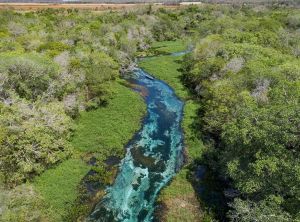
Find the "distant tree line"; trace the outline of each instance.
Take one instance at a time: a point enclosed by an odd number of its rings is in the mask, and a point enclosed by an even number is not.
[[[6,0],[0,0],[0,3],[55,3],[59,4],[64,3],[113,3],[118,4],[131,3],[170,3],[189,2],[200,2],[196,0],[12,0],[14,1]]]
[[[270,4],[289,5],[298,6],[300,5],[300,1],[294,0],[200,0],[202,1],[196,0],[0,0],[0,3],[55,3],[59,4],[64,3],[113,3],[117,4],[132,3],[166,3],[166,4],[170,3],[191,2],[201,2],[205,3],[222,4]]]
[[[275,5],[273,4],[280,5],[285,5],[300,6],[300,1],[294,0],[202,0],[201,2],[205,3],[222,4],[233,4],[237,5],[241,4],[256,5],[258,4],[263,5]]]

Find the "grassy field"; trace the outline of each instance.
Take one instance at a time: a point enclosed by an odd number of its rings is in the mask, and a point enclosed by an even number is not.
[[[60,164],[56,167],[48,170],[36,179],[33,184],[41,194],[46,203],[55,213],[49,221],[64,221],[76,199],[80,195],[78,187],[82,179],[91,168],[83,159],[87,160],[86,156],[92,153],[102,160],[104,160],[111,155],[117,155],[121,157],[124,153],[124,146],[131,138],[140,127],[141,119],[145,112],[145,105],[141,97],[136,93],[119,83],[114,83],[115,94],[107,106],[91,111],[81,113],[81,117],[76,120],[76,125],[74,135],[71,141],[75,150],[74,155],[69,159]]]
[[[168,54],[176,52],[178,52],[186,50],[186,45],[183,40],[179,40],[175,41],[170,41],[154,42],[151,47],[154,50],[162,54]]]
[[[182,169],[174,178],[169,186],[162,190],[159,197],[158,202],[162,203],[164,209],[159,216],[161,221],[170,222],[190,222],[188,221],[198,222],[202,221],[203,216],[196,196],[193,188],[191,184],[186,180],[188,173],[189,173],[187,169]]]
[[[180,67],[180,60],[183,56],[176,56],[164,55],[166,56],[153,57],[142,60],[139,64],[141,68],[148,72],[152,75],[166,82],[174,89],[176,93],[180,98],[185,99],[188,97],[188,93],[185,88],[182,84],[180,80],[180,74],[181,74],[178,70]]]
[[[120,84],[115,84],[114,89],[116,90],[116,94],[107,106],[88,112],[82,113],[80,118],[76,122],[76,127],[72,142],[73,146],[78,150],[82,152],[100,152],[107,156],[108,155],[122,155],[124,151],[124,146],[139,128],[141,118],[145,112],[145,106],[141,97],[135,92]]]
[[[197,114],[198,106],[193,100],[189,99],[189,94],[186,88],[182,84],[180,78],[181,73],[179,72],[181,56],[164,55],[158,57],[148,58],[140,62],[140,67],[154,76],[168,83],[175,91],[175,92],[181,99],[185,101],[184,114],[182,125],[184,132],[186,149],[189,163],[193,162],[195,158],[200,157],[205,148],[195,129],[194,124],[195,118]],[[200,205],[194,190],[191,184],[188,180],[189,171],[187,165],[175,176],[170,184],[162,190],[158,200],[163,207],[161,212],[158,212],[159,218],[163,221],[173,222],[186,221],[203,221],[206,216],[202,211],[201,213]],[[171,53],[185,50],[185,46],[182,41],[177,41],[175,42],[166,42],[156,43],[152,46],[158,49],[160,49],[165,52]]]
[[[86,3],[82,4],[70,3],[65,4],[61,3],[12,3],[6,2],[8,3],[0,3],[0,10],[7,10],[9,9],[27,11],[34,11],[46,9],[68,9],[89,10],[94,11],[117,10],[129,10],[138,9],[142,7],[146,7],[150,3],[144,3],[146,4],[140,3]],[[178,5],[164,5],[161,3],[156,3],[152,4],[155,8],[159,8],[163,7],[165,8],[174,9],[182,7],[186,7],[190,4],[196,4],[187,2],[186,3]]]
[[[71,208],[73,203],[76,199],[78,195],[77,187],[84,175],[89,171],[90,167],[84,162],[80,159],[72,158],[65,161],[59,165],[55,168],[48,170],[35,180],[34,183],[35,186],[40,193],[47,204],[51,208],[51,212],[55,212],[55,214],[51,215],[53,221],[63,221],[63,219]]]

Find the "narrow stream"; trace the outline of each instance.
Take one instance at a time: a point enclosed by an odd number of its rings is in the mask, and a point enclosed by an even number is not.
[[[136,222],[141,221],[145,222],[152,221],[156,198],[158,193],[175,174],[181,165],[183,157],[182,153],[183,147],[183,136],[181,128],[181,123],[183,108],[183,103],[175,94],[172,88],[162,81],[155,79],[147,73],[138,68],[128,79],[134,90],[138,91],[143,96],[147,106],[147,114],[145,118],[141,129],[126,147],[127,151],[125,158],[122,160],[117,178],[112,186],[107,188],[105,197],[99,202],[90,216],[87,221],[96,221],[111,222],[115,221],[130,222]]]

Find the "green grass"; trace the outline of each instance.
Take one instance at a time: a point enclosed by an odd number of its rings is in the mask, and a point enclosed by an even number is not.
[[[140,67],[154,76],[166,82],[174,89],[176,94],[183,100],[185,101],[184,116],[182,123],[189,162],[192,163],[194,159],[199,158],[205,149],[205,147],[199,137],[197,127],[195,126],[195,122],[199,105],[194,101],[189,99],[189,94],[187,90],[183,85],[180,79],[181,73],[177,70],[181,67],[180,62],[182,60],[182,56],[163,55],[163,56],[147,58],[143,60],[139,63]],[[189,171],[185,166],[173,179],[169,185],[163,189],[159,196],[158,200],[167,205],[167,211],[164,212],[163,219],[167,221],[198,221],[205,216],[199,210],[199,203],[193,187],[187,178]],[[153,45],[156,49],[159,48],[165,52],[172,53],[170,52],[182,51],[186,48],[183,42],[178,41],[176,42],[168,42],[156,43]],[[186,207],[178,207],[179,202],[187,203]]]
[[[151,48],[146,51],[141,51],[137,53],[137,57],[141,57],[166,55],[176,52],[178,52],[185,51],[187,48],[187,44],[185,44],[183,40],[179,40],[175,41],[168,41],[156,42],[152,43]]]
[[[145,112],[145,103],[138,94],[127,87],[122,85],[122,79],[118,82],[114,83],[113,87],[115,92],[108,105],[88,112],[82,112],[79,118],[75,121],[76,125],[74,135],[71,142],[75,149],[73,157],[63,162],[56,167],[48,170],[34,180],[33,184],[40,193],[47,205],[52,209],[51,212],[55,212],[49,220],[57,222],[60,221],[65,221],[64,217],[67,217],[70,210],[76,199],[79,195],[79,191],[78,186],[91,167],[81,160],[79,156],[84,156],[89,153],[94,153],[98,159],[103,160],[112,155],[117,155],[123,158],[124,150],[124,145],[131,139],[134,134],[140,127],[142,118]]]
[[[73,146],[78,150],[82,152],[99,152],[106,156],[115,154],[121,156],[124,150],[124,146],[139,128],[141,119],[145,112],[145,105],[141,97],[137,93],[118,83],[116,83],[114,87],[116,93],[107,106],[87,112],[83,112],[76,123],[76,127],[72,142]]]
[[[189,172],[188,169],[182,169],[173,179],[170,185],[161,191],[158,201],[162,201],[165,205],[168,211],[163,212],[163,221],[170,222],[178,222],[187,221],[185,222],[191,221],[195,222],[198,221],[202,221],[203,215],[200,209],[198,201],[194,190],[191,184],[187,181],[187,176]]]
[[[171,184],[168,187],[168,189],[163,189],[160,195],[159,200],[168,199],[175,197],[179,197],[182,195],[186,195],[194,192],[192,185],[186,180],[187,175],[188,171],[187,169],[182,169],[173,179]]]
[[[67,215],[69,209],[71,208],[72,204],[76,199],[78,195],[77,187],[84,175],[89,171],[90,167],[80,159],[68,159],[56,167],[48,170],[34,180],[33,184],[39,192],[45,201],[47,205],[51,208],[51,212],[55,212],[55,214],[51,215],[53,221],[63,221],[63,217]],[[43,209],[46,211],[48,209]]]
[[[186,143],[189,162],[191,162],[197,158],[201,157],[201,156],[206,148],[200,138],[199,131],[195,125],[195,121],[197,118],[197,112],[199,108],[199,104],[192,100],[187,100],[185,103],[184,112],[184,116],[182,124],[183,132],[184,130],[185,143]]]
[[[180,78],[181,74],[178,70],[180,67],[180,61],[182,58],[182,56],[161,56],[157,57],[154,57],[145,59],[141,61],[140,60],[139,66],[147,72],[156,77],[168,83],[175,91],[178,96],[183,99],[187,98],[188,94],[187,90],[185,88],[182,84]]]

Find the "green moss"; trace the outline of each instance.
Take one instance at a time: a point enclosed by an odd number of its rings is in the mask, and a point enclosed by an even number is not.
[[[76,121],[76,125],[74,135],[71,142],[77,151],[77,155],[73,156],[85,155],[92,152],[99,162],[111,155],[117,155],[122,157],[124,150],[124,146],[131,138],[140,126],[140,121],[145,112],[145,105],[141,97],[136,93],[122,84],[122,80],[113,85],[115,92],[108,105],[88,112],[82,112],[80,116]],[[79,158],[74,157],[53,168],[46,171],[41,176],[37,177],[33,183],[44,199],[47,205],[51,207],[56,214],[51,216],[53,221],[63,221],[68,215],[69,211],[74,210],[75,201],[79,195],[79,191],[78,187],[82,179],[91,168]],[[101,181],[108,178],[100,178]],[[103,177],[107,177],[106,173]]]
[[[173,179],[170,185],[164,189],[162,191],[159,197],[159,201],[163,203],[167,210],[159,213],[161,213],[161,219],[168,222],[191,221],[195,222],[198,221],[202,221],[203,216],[199,206],[199,201],[198,203],[197,197],[191,183],[187,179],[189,173],[189,169],[182,169]]]
[[[180,80],[181,73],[177,70],[180,68],[180,62],[182,58],[182,56],[160,56],[158,57],[148,58],[141,61],[139,64],[141,68],[150,73],[154,76],[168,83],[175,91],[177,95],[181,98],[187,98],[188,94],[186,89],[185,88],[182,84]]]
[[[63,221],[63,219],[67,214],[73,203],[76,199],[79,193],[77,187],[84,175],[86,175],[90,168],[90,167],[80,159],[73,158],[63,162],[56,167],[48,170],[34,180],[33,184],[40,193],[45,201],[50,207],[55,214],[51,215],[53,221]],[[47,212],[47,208],[43,210]]]
[[[160,195],[159,200],[162,200],[177,197],[181,197],[182,195],[186,195],[194,192],[192,185],[187,180],[188,169],[184,168],[174,177],[171,183],[168,187],[167,189],[163,189]]]
[[[152,45],[152,49],[153,49],[158,52],[162,54],[168,54],[176,52],[178,52],[186,50],[186,45],[183,41],[179,40],[175,41],[170,41],[154,42]]]
[[[146,58],[139,63],[140,67],[154,76],[166,82],[174,89],[176,94],[183,100],[185,101],[184,116],[182,123],[187,151],[188,158],[190,163],[197,158],[200,158],[205,148],[200,137],[199,132],[195,123],[199,106],[195,101],[189,99],[188,90],[183,85],[180,78],[181,76],[179,69],[181,65],[182,56],[177,56],[165,55],[160,57]],[[159,197],[158,201],[166,205],[167,210],[159,213],[163,214],[161,219],[168,221],[198,221],[209,216],[200,212],[198,199],[192,186],[188,179],[189,169],[183,168],[173,179],[169,185],[163,189]],[[185,49],[183,42],[178,41],[174,42],[167,42],[155,43],[153,47],[162,48],[169,53],[178,51],[182,51]],[[177,202],[186,203],[185,207],[179,207]]]
[[[76,122],[76,127],[72,142],[73,146],[78,150],[82,152],[94,152],[101,153],[106,156],[111,155],[117,155],[122,156],[124,150],[124,146],[139,128],[141,119],[145,112],[145,105],[141,97],[136,93],[119,83],[115,83],[114,88],[116,92],[111,100],[110,100],[108,105],[92,111],[82,113]]]

